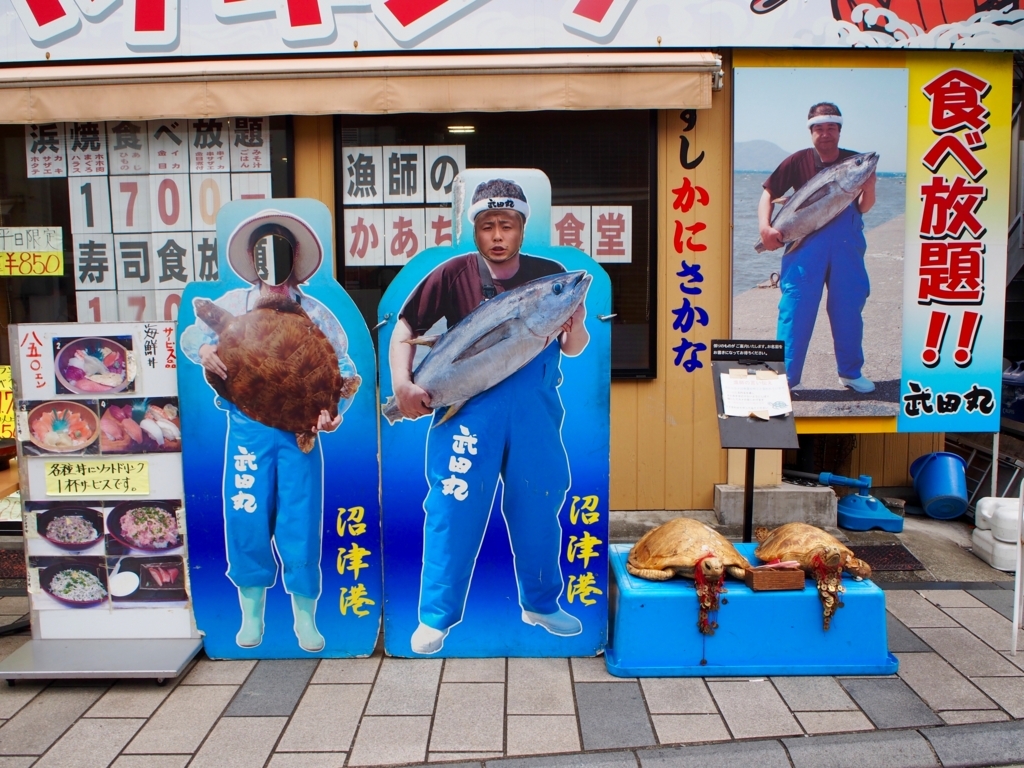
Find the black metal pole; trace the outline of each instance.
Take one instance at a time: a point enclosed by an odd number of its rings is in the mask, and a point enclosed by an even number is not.
[[[755,449],[749,448],[746,451],[745,483],[744,491],[743,526],[743,542],[749,544],[752,540],[753,506],[753,502],[755,471]]]

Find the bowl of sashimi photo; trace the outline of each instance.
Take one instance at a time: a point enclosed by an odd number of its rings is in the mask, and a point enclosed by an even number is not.
[[[133,390],[135,376],[134,363],[129,347],[131,337],[120,340],[103,337],[86,337],[82,338],[55,340],[55,347],[60,346],[54,357],[54,365],[57,382],[66,392],[74,394],[107,394]]]

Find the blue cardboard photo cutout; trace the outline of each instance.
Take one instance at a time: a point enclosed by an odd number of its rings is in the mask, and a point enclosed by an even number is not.
[[[204,633],[206,653],[213,658],[359,657],[372,653],[379,631],[382,602],[374,351],[369,332],[354,302],[332,276],[332,218],[320,201],[300,199],[234,201],[222,207],[217,217],[218,281],[189,284],[183,294],[178,323],[179,376],[190,581],[197,627]],[[291,250],[292,263],[277,261],[282,278],[274,280],[274,255]]]
[[[609,436],[610,428],[610,323],[598,318],[611,312],[610,282],[602,267],[578,249],[550,246],[551,185],[542,171],[531,169],[467,170],[454,182],[453,246],[427,249],[407,264],[388,287],[378,309],[380,363],[382,490],[385,590],[385,650],[391,656],[588,656],[600,652],[607,640]],[[527,216],[517,271],[495,287],[496,297],[479,303],[486,294],[472,217],[479,213],[482,229],[520,226],[519,222],[483,212],[505,209]],[[427,397],[434,414],[415,418],[398,418],[392,363],[398,373],[398,389]],[[485,249],[496,262],[512,257],[516,244],[501,246],[487,229]],[[439,316],[450,318],[452,325],[427,353],[427,346],[446,323]],[[514,181],[481,188],[482,200],[472,202],[478,187],[494,180]],[[585,318],[572,312],[583,290]],[[571,314],[572,331],[562,334],[565,313]],[[411,378],[424,386],[410,391],[406,377]],[[463,400],[461,407],[437,405]],[[527,276],[538,280],[519,287]]]

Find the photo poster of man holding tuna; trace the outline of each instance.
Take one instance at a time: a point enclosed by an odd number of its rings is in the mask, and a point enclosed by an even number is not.
[[[796,416],[895,416],[899,411],[906,199],[907,69],[835,69],[737,68],[736,73],[736,109],[734,158],[733,337],[784,340],[787,370]]]
[[[551,183],[541,171],[530,169],[479,169],[462,172],[453,188],[453,246],[425,250],[400,271],[384,295],[378,309],[379,331],[386,653],[397,656],[585,656],[598,654],[607,640],[609,454],[610,450],[610,280],[600,265],[577,249],[550,245]]]
[[[372,653],[379,631],[382,602],[374,351],[368,329],[353,301],[332,276],[332,217],[321,202],[305,199],[233,201],[225,205],[217,216],[218,281],[189,283],[181,301],[179,320],[179,396],[193,414],[183,422],[183,455],[191,585],[197,628],[204,633],[206,652],[213,658],[289,658],[366,656]]]

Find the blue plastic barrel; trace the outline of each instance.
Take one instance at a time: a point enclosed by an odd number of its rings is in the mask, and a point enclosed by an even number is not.
[[[919,457],[910,465],[910,473],[923,508],[930,517],[938,519],[955,519],[965,512],[968,505],[966,483],[966,463],[962,457],[956,454],[947,452],[936,452]]]

